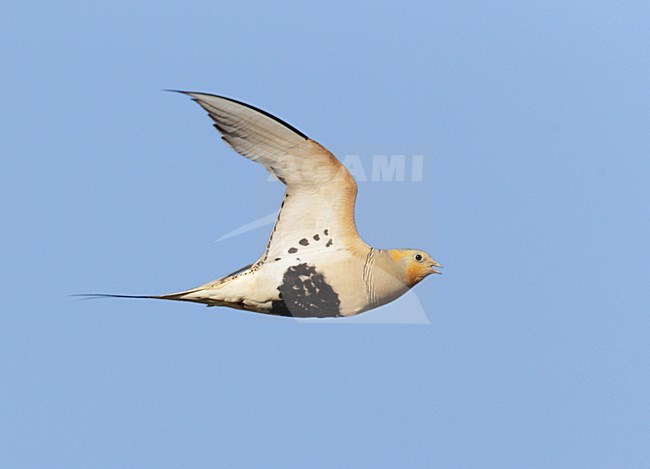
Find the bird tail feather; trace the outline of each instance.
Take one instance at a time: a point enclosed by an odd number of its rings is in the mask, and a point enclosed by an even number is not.
[[[113,294],[94,293],[90,294],[75,294],[70,296],[77,297],[84,299],[114,298],[139,299],[154,299],[165,300],[188,301],[193,301],[187,298],[182,298],[186,295],[194,290],[187,291],[176,293],[160,295],[135,295]]]

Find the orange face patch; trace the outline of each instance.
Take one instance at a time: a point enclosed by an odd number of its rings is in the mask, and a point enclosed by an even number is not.
[[[407,267],[406,274],[408,286],[411,287],[418,283],[429,273],[429,269],[424,265],[420,263],[412,263]]]

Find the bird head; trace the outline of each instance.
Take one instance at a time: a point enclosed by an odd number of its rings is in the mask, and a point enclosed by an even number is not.
[[[407,285],[411,287],[418,283],[427,276],[431,274],[442,274],[436,268],[442,268],[442,266],[437,262],[427,253],[421,250],[411,249],[390,249],[388,252],[393,261],[398,265],[400,269],[404,274],[407,281]]]

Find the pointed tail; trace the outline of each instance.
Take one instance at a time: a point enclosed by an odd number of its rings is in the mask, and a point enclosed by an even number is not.
[[[85,299],[113,298],[140,299],[152,299],[167,300],[192,301],[184,298],[183,298],[189,291],[162,295],[134,295],[112,294],[100,294],[96,293],[90,294],[74,294],[69,296]]]

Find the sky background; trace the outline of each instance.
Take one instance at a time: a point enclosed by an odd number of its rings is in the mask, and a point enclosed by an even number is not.
[[[639,467],[650,462],[650,6],[649,2],[579,1],[358,2],[323,5],[294,2],[6,2],[0,20],[0,201],[0,293],[0,467]],[[281,117],[340,155],[357,154],[366,165],[374,154],[424,154],[423,181],[360,182],[357,222],[363,239],[378,247],[419,247],[445,265],[445,275],[426,279],[409,297],[364,315],[364,324],[305,322],[190,304],[129,300],[76,301],[70,294],[93,292],[157,294],[185,289],[226,274],[256,259],[263,251],[269,227],[217,242],[220,236],[273,211],[280,203],[281,187],[268,182],[264,170],[230,151],[219,139],[205,113],[185,97],[159,91],[169,88],[210,92],[244,100]]]

